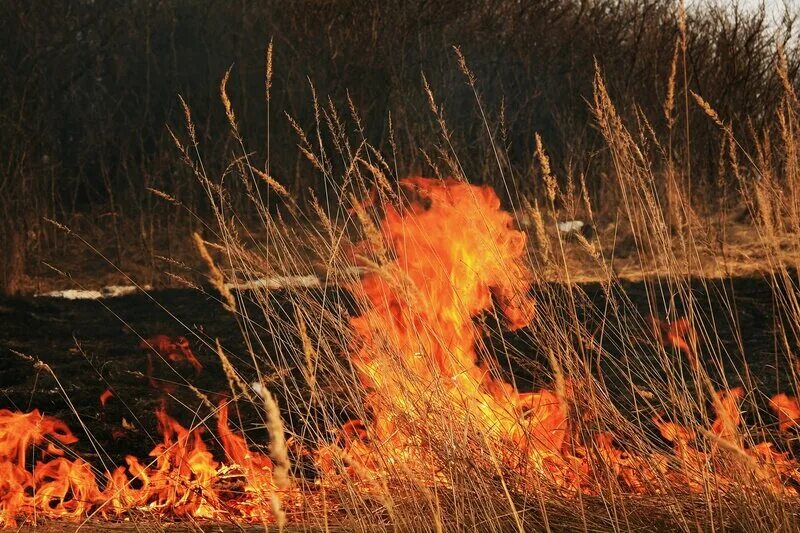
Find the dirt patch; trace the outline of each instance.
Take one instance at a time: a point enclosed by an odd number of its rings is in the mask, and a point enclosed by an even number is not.
[[[30,244],[23,276],[20,280],[20,293],[30,295],[68,289],[98,289],[104,286],[137,284],[158,289],[185,288],[190,284],[200,285],[204,282],[206,268],[192,242],[190,228],[168,226],[152,233],[148,239],[116,240],[109,236],[101,217],[78,217],[68,224],[74,235],[59,239],[56,244],[36,241]],[[800,251],[797,234],[779,236],[771,249],[762,245],[763,238],[752,224],[730,215],[723,223],[712,219],[706,227],[698,225],[687,232],[691,240],[675,235],[670,245],[679,265],[671,265],[672,272],[709,278],[753,277],[768,272],[777,258],[790,268],[800,267]],[[596,250],[590,251],[577,239],[565,235],[559,244],[555,223],[549,220],[545,228],[551,250],[556,251],[563,246],[564,258],[547,265],[541,261],[543,252],[531,222],[521,215],[518,221],[527,234],[531,252],[531,261],[544,279],[563,282],[565,263],[572,282],[589,283],[607,279],[609,271],[618,279],[640,281],[668,274],[661,256],[649,257],[639,252],[630,230],[611,222],[598,223],[589,241],[597,244]],[[266,242],[266,237],[259,232],[258,223],[247,227],[254,242]],[[123,227],[125,234],[138,235],[138,227]],[[600,266],[592,252],[600,252],[605,266]],[[313,228],[298,226],[293,230],[300,234]],[[319,265],[320,273],[324,279],[324,266]],[[228,264],[225,260],[216,262],[221,266]],[[212,250],[212,256],[220,253]]]

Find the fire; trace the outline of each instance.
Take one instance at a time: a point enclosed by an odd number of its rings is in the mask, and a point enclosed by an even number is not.
[[[160,360],[170,363],[190,365],[194,369],[195,377],[202,372],[203,367],[192,351],[188,339],[182,336],[172,338],[166,335],[157,335],[143,340],[139,344],[139,348],[147,352],[147,375],[150,385],[154,388],[163,390],[171,393],[171,385],[157,382],[154,374],[156,363]]]
[[[796,398],[787,396],[786,394],[780,393],[772,398],[770,402],[770,406],[777,415],[779,419],[779,427],[780,431],[786,431],[790,428],[797,426],[800,419],[800,406]]]
[[[96,514],[106,517],[119,516],[132,510],[147,511],[170,517],[218,518],[232,516],[250,520],[270,520],[270,499],[277,494],[271,477],[272,463],[266,455],[249,450],[244,438],[229,430],[227,404],[220,404],[217,428],[228,463],[223,464],[215,460],[203,441],[201,429],[186,429],[162,409],[155,411],[163,440],[150,451],[150,460],[142,461],[132,455],[126,458],[127,466],[105,473],[101,483],[91,466],[82,459],[67,459],[62,447],[74,444],[78,440],[64,423],[35,410],[29,413],[16,413],[6,410],[0,412],[0,525],[14,527],[19,517],[80,518]],[[225,489],[230,480],[238,480],[237,490]],[[43,459],[32,462],[37,451]]]
[[[363,345],[353,358],[365,385],[371,390],[366,402],[373,415],[368,427],[372,441],[390,443],[390,451],[404,458],[410,453],[425,453],[419,435],[407,434],[394,423],[397,418],[421,422],[431,410],[453,410],[495,438],[513,443],[538,463],[545,457],[558,455],[567,433],[566,408],[562,398],[550,391],[524,394],[497,378],[490,363],[480,362],[477,348],[484,336],[474,319],[499,307],[510,330],[522,327],[534,317],[535,304],[526,294],[532,277],[524,259],[526,240],[525,234],[512,228],[512,216],[500,208],[500,200],[490,188],[473,186],[463,182],[410,178],[401,183],[414,198],[405,206],[386,205],[381,231],[391,258],[381,271],[367,274],[353,290],[367,302],[367,311],[351,321],[353,327],[363,340]]]
[[[112,390],[107,388],[104,392],[100,394],[99,400],[101,407],[105,407],[108,400],[114,396],[113,392]]]
[[[354,291],[365,301],[367,311],[351,321],[363,344],[352,357],[367,392],[368,419],[351,421],[343,430],[342,452],[348,459],[348,474],[364,478],[364,469],[378,474],[389,465],[402,461],[406,468],[428,464],[433,430],[427,422],[432,413],[484,433],[487,445],[499,450],[505,467],[532,475],[544,476],[562,487],[592,492],[609,473],[634,494],[653,492],[667,480],[694,491],[703,491],[702,473],[712,467],[717,477],[731,484],[738,475],[721,456],[734,448],[754,461],[756,471],[778,492],[795,494],[787,480],[797,475],[797,463],[786,454],[775,453],[767,442],[746,449],[740,436],[742,388],[716,392],[711,399],[716,417],[708,429],[688,427],[656,417],[654,421],[665,439],[673,443],[677,462],[659,453],[636,455],[623,450],[611,432],[601,430],[588,439],[580,434],[568,407],[572,387],[568,379],[562,389],[523,393],[499,378],[479,352],[484,333],[478,324],[480,315],[500,308],[510,329],[522,327],[534,317],[535,305],[527,294],[532,275],[525,265],[525,234],[513,228],[511,215],[500,209],[500,200],[490,188],[474,186],[461,182],[411,178],[401,182],[411,199],[406,206],[384,205],[380,251],[385,250],[385,265],[365,275]],[[693,368],[698,369],[695,332],[686,318],[670,323],[653,320],[659,341],[683,353]],[[778,397],[772,402],[781,417],[781,429],[793,426],[800,412],[796,403]],[[320,461],[323,472],[335,469],[329,448]],[[493,451],[477,449],[476,460],[486,459]],[[714,446],[705,450],[699,439],[709,439]]]
[[[477,437],[465,440],[471,464],[513,474],[527,492],[527,480],[542,478],[564,495],[597,494],[612,484],[632,494],[656,494],[670,487],[699,493],[705,490],[710,477],[723,489],[747,475],[775,494],[796,496],[800,470],[795,459],[766,442],[746,444],[740,407],[746,392],[740,387],[707,395],[715,418],[706,424],[677,423],[662,412],[651,418],[667,445],[644,452],[630,450],[610,429],[592,428],[597,412],[577,406],[581,383],[566,376],[552,388],[523,393],[502,378],[484,346],[485,332],[482,319],[500,310],[508,330],[524,327],[536,317],[536,306],[527,294],[533,277],[525,262],[526,235],[512,227],[512,218],[491,189],[461,182],[410,178],[401,183],[408,194],[405,205],[381,205],[384,215],[375,247],[383,264],[372,269],[351,289],[364,305],[363,314],[350,320],[359,342],[350,356],[365,391],[366,417],[345,423],[334,442],[322,443],[312,450],[296,445],[314,459],[320,475],[316,486],[323,489],[347,482],[345,493],[387,491],[389,473],[396,466],[417,483],[450,484],[445,468],[434,468],[443,440],[454,432]],[[147,511],[162,517],[231,518],[260,523],[279,521],[274,502],[292,501],[296,489],[274,480],[276,470],[270,457],[252,449],[243,436],[230,429],[227,403],[220,403],[215,432],[225,454],[218,458],[209,450],[201,427],[186,428],[160,408],[155,412],[162,438],[146,459],[126,456],[125,465],[99,476],[89,464],[64,452],[78,440],[65,424],[36,410],[26,413],[0,410],[0,525],[10,526],[37,517],[79,518],[88,516],[119,517],[131,511]],[[161,335],[141,343],[148,351],[149,375],[152,384],[153,353],[173,363],[188,363],[199,373],[202,368],[183,337],[174,339]],[[695,351],[697,341],[689,321],[682,319],[668,324],[654,320],[659,341],[682,352],[696,370],[700,364]],[[783,432],[798,425],[800,407],[796,399],[780,393],[769,402]],[[113,394],[109,389],[100,396],[101,405]],[[322,491],[324,500],[336,491]]]
[[[699,363],[698,357],[693,347],[695,343],[696,334],[689,321],[685,318],[681,318],[672,322],[666,322],[652,316],[653,327],[657,338],[665,347],[670,347],[679,351],[686,357],[687,361],[693,369],[697,370]]]

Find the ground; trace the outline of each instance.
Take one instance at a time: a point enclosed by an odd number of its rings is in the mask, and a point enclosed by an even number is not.
[[[159,439],[153,411],[162,404],[183,424],[190,425],[206,412],[202,395],[214,402],[227,394],[228,384],[212,342],[218,338],[246,379],[256,379],[235,318],[223,309],[213,294],[181,288],[101,300],[73,301],[55,298],[0,299],[0,407],[26,411],[35,408],[66,421],[81,440],[74,447],[82,457],[96,465],[121,465],[126,454],[145,457]],[[712,280],[696,279],[691,283],[700,316],[714,321],[725,351],[731,354],[723,374],[711,370],[713,382],[732,387],[742,385],[762,403],[775,392],[790,390],[786,353],[774,338],[781,319],[774,315],[774,296],[770,283],[763,277],[754,276]],[[204,371],[196,378],[189,367],[178,366],[180,377],[156,367],[156,378],[174,387],[168,395],[152,388],[146,379],[146,353],[137,346],[141,338],[157,334],[187,335]],[[538,369],[547,367],[542,348],[522,330],[506,336],[514,347],[515,358],[500,361],[513,368],[521,388],[534,388],[547,385]],[[574,289],[587,300],[579,299],[579,315],[590,331],[598,331],[603,319],[596,312],[605,308],[604,290],[599,283],[582,283]],[[664,316],[667,308],[650,309],[647,296],[659,287],[657,279],[646,282],[625,281],[621,288],[642,316],[654,313]],[[630,409],[623,399],[630,396],[630,386],[614,365],[599,361],[609,388],[617,392],[622,409]],[[266,443],[267,436],[254,413],[241,405],[233,420],[257,442]],[[533,298],[561,300],[566,289],[558,284],[542,284],[532,288]],[[165,526],[148,520],[102,526],[106,529],[157,528]],[[741,357],[734,330],[736,323],[724,319],[729,301],[736,310],[742,338]],[[102,408],[99,397],[108,388],[115,394]],[[284,413],[288,429],[300,423],[288,413]],[[680,353],[670,353],[679,368],[686,368]],[[175,531],[190,529],[197,525],[186,523],[170,526]],[[45,524],[44,530],[58,530],[62,523]],[[272,295],[278,304],[285,299],[281,290]],[[91,444],[93,438],[102,445],[100,454]],[[219,448],[209,436],[210,448],[219,454]],[[222,531],[218,526],[204,523],[202,527]],[[681,302],[671,311],[683,314]],[[277,386],[281,406],[287,406]],[[272,354],[260,354],[267,362]],[[267,380],[279,375],[267,373]],[[608,348],[613,351],[613,338]]]
[[[104,286],[137,284],[160,289],[175,288],[204,283],[206,268],[192,241],[191,229],[183,227],[165,227],[146,238],[116,239],[94,219],[86,216],[70,223],[70,229],[82,238],[64,235],[45,241],[41,234],[33,233],[26,265],[26,274],[21,284],[23,294],[42,294],[50,291],[69,289],[98,289]],[[768,250],[762,246],[758,231],[746,217],[740,213],[720,221],[713,217],[686,228],[685,234],[692,236],[689,268],[681,267],[685,274],[713,278],[756,276],[765,273],[773,266],[769,255],[774,253],[790,268],[800,268],[800,252],[797,235],[791,234],[778,238],[774,249]],[[606,222],[596,224],[596,230],[604,262],[616,278],[637,281],[665,274],[664,267],[651,258],[641,257],[629,230],[607,220],[612,218],[606,215]],[[557,254],[558,260],[549,266],[540,263],[542,252],[530,220],[522,220],[537,268],[546,279],[563,282],[564,263],[568,266],[571,281],[586,283],[604,280],[609,273],[601,267],[580,242],[572,238],[563,238],[564,260]],[[551,220],[545,228],[552,250],[559,250],[555,225]],[[684,241],[675,236],[671,245],[677,257],[681,259]],[[127,236],[138,235],[137,227],[120,229]],[[258,223],[250,227],[255,239],[259,239]]]
[[[179,418],[203,402],[186,384],[190,382],[211,400],[227,392],[228,384],[212,342],[217,338],[230,354],[234,364],[245,377],[256,377],[236,322],[212,296],[193,290],[177,289],[100,300],[74,301],[52,298],[0,299],[0,336],[3,340],[0,361],[0,407],[28,410],[34,408],[67,419],[74,430],[78,428],[67,398],[99,440],[114,443],[106,449],[113,458],[122,453],[146,454],[152,446],[155,424],[150,415],[162,400],[150,386],[146,377],[146,352],[137,347],[140,338],[157,334],[186,335],[204,369],[195,379],[191,368],[178,365],[180,379],[156,367],[157,377],[173,384],[172,403],[185,405],[174,413]],[[715,325],[731,359],[724,375],[731,386],[744,385],[770,395],[789,388],[786,358],[774,339],[779,320],[773,313],[773,293],[764,278],[752,277],[710,281],[697,280],[693,288],[701,315],[716,318]],[[541,386],[534,374],[541,351],[523,330],[507,336],[516,347],[514,352],[533,364],[519,367],[522,386]],[[604,295],[598,283],[579,286],[593,303],[581,305],[582,319],[593,329],[600,319],[592,309],[603,309]],[[646,294],[655,287],[641,282],[626,282],[622,287],[644,316],[650,313]],[[737,342],[732,323],[724,319],[727,294],[738,311],[745,361],[737,360]],[[138,429],[113,440],[111,433],[120,428],[122,416]],[[98,398],[109,387],[115,396],[103,410]],[[550,286],[534,288],[534,292],[554,289]],[[34,361],[43,361],[56,377],[49,371]],[[271,354],[260,354],[268,361]]]

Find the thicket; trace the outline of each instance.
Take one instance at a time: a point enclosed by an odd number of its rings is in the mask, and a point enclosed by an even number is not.
[[[449,136],[470,181],[501,185],[492,137],[504,142],[505,200],[543,194],[534,163],[534,132],[541,134],[558,176],[564,181],[583,173],[593,199],[602,207],[616,204],[612,188],[604,186],[611,168],[590,112],[594,66],[598,64],[624,119],[647,120],[658,135],[668,135],[678,167],[686,169],[683,183],[698,206],[712,209],[720,195],[708,193],[717,181],[719,135],[685,89],[701,94],[733,127],[742,143],[752,142],[751,132],[769,128],[784,90],[775,67],[780,48],[786,56],[789,76],[796,84],[800,63],[793,10],[787,4],[782,21],[774,21],[762,10],[707,6],[687,12],[685,51],[680,40],[679,3],[659,0],[547,0],[527,3],[509,0],[269,1],[171,0],[34,2],[11,0],[0,3],[0,165],[0,250],[0,288],[14,293],[27,256],[59,247],[61,236],[43,220],[47,218],[99,226],[117,244],[119,260],[130,243],[150,251],[155,236],[166,231],[186,234],[198,223],[182,211],[168,209],[149,189],[167,191],[197,214],[209,213],[201,187],[181,165],[167,128],[183,122],[180,94],[192,108],[209,174],[223,180],[225,162],[234,149],[218,94],[221,76],[232,66],[228,90],[254,161],[299,198],[311,187],[321,199],[330,185],[300,151],[291,119],[308,132],[315,128],[314,98],[346,115],[357,108],[366,140],[393,156],[397,174],[432,173],[427,160],[440,134],[422,84],[425,76],[450,127]],[[476,78],[486,121],[476,109],[475,98],[458,66],[452,47],[458,44]],[[677,53],[676,112],[668,119],[663,110],[671,66]],[[269,103],[265,99],[265,55],[270,40],[275,48]],[[242,217],[251,210],[242,190],[232,189]]]

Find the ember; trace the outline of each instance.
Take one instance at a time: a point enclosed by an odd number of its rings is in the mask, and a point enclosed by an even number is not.
[[[203,369],[202,365],[197,359],[190,347],[188,339],[182,336],[174,338],[164,335],[158,335],[143,340],[139,343],[139,347],[143,350],[147,351],[147,375],[150,385],[154,388],[165,390],[170,388],[169,384],[160,383],[155,377],[154,373],[158,362],[162,361],[168,364],[172,363],[179,364],[188,364],[194,369],[195,375],[199,375]]]

